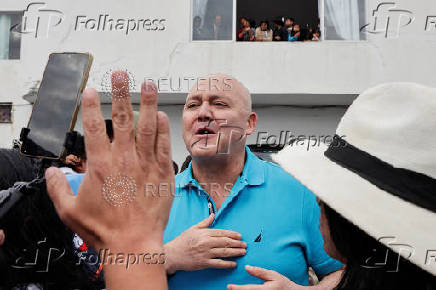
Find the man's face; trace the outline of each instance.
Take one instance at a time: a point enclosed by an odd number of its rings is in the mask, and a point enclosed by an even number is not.
[[[215,18],[215,24],[219,26],[220,25],[222,21],[222,17],[219,15],[218,14]]]
[[[262,31],[266,31],[267,29],[267,23],[263,22],[262,24],[261,22],[261,29]]]
[[[243,152],[246,139],[246,135],[251,134],[254,130],[256,125],[257,117],[255,113],[251,113],[245,97],[249,98],[248,91],[246,96],[243,87],[235,80],[229,77],[221,76],[212,76],[200,80],[194,87],[189,94],[184,107],[182,123],[183,123],[183,137],[187,149],[193,157],[210,157],[218,155],[223,156],[227,156],[233,152]]]
[[[285,22],[285,26],[287,27],[291,27],[293,23],[290,19],[286,19]]]

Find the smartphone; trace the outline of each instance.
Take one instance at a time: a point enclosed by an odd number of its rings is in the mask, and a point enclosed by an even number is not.
[[[28,125],[23,132],[20,138],[22,142],[20,151],[23,155],[45,159],[62,159],[65,154],[65,146],[66,137],[74,128],[80,103],[80,97],[87,82],[88,77],[93,58],[91,54],[87,53],[66,53],[51,53],[49,57],[31,114]]]

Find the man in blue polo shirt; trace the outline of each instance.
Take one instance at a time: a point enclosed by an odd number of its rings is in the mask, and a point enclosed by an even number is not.
[[[324,278],[318,286],[324,289],[334,287],[341,273],[333,273],[343,266],[324,252],[322,238],[318,228],[320,211],[313,194],[277,165],[260,160],[245,146],[246,136],[252,134],[256,128],[257,116],[251,109],[251,98],[247,89],[239,81],[224,75],[213,75],[198,83],[188,95],[183,112],[183,137],[192,160],[187,169],[175,177],[175,196],[164,238],[170,289],[225,289],[228,284],[262,284],[266,279],[271,286],[271,279],[279,289],[301,285],[308,285],[308,266],[312,267],[319,276]],[[276,272],[256,268],[244,267],[249,265],[270,269]]]
[[[255,131],[258,116],[251,110],[251,98],[247,89],[239,81],[224,75],[213,75],[198,82],[188,95],[183,113],[183,137],[192,160],[187,169],[175,177],[175,196],[164,236],[166,263],[170,289],[224,289],[230,284],[262,284],[269,289],[296,289],[308,285],[308,267],[312,267],[318,276],[323,278],[318,286],[322,289],[332,289],[339,280],[341,264],[324,253],[322,236],[318,228],[320,211],[313,194],[276,164],[259,160],[245,145],[247,136]],[[67,178],[75,193],[81,181],[80,176]],[[230,289],[239,289],[232,285]]]

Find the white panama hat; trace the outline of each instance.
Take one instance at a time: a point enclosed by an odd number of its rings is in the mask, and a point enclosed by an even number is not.
[[[362,93],[349,108],[339,123],[334,140],[330,146],[324,144],[308,149],[304,146],[288,146],[272,158],[282,167],[337,212],[370,235],[404,257],[430,273],[436,276],[436,89],[410,83],[391,83],[377,86]],[[408,245],[409,251],[404,251],[404,245]]]

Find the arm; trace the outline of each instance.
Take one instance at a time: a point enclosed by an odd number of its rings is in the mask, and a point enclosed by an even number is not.
[[[137,264],[129,264],[129,268],[126,270],[126,264],[110,263],[104,265],[104,274],[106,286],[107,289],[167,289],[167,278],[164,267],[163,265],[153,265],[147,264],[142,261]],[[126,255],[133,253],[138,256],[144,253],[163,253],[164,249],[157,239],[150,239],[143,242],[137,243],[127,246],[128,244],[124,243],[117,246],[109,246],[112,253],[127,253]],[[133,258],[130,259],[133,263]]]
[[[255,289],[262,290],[318,290],[331,290],[335,288],[338,284],[341,278],[342,270],[337,271],[326,276],[322,280],[318,285],[312,286],[305,286],[299,285],[291,281],[291,280],[275,271],[270,270],[257,267],[247,266],[245,268],[247,272],[251,275],[256,277],[264,281],[264,283],[260,285],[236,285],[232,284],[227,287],[228,290],[251,290]]]
[[[157,186],[162,183],[169,184],[174,183],[174,171],[172,166],[168,117],[163,113],[157,111],[157,90],[153,84],[142,84],[140,114],[135,137],[133,113],[128,90],[128,75],[124,72],[115,72],[112,76],[113,97],[112,114],[115,140],[110,144],[106,133],[104,120],[101,113],[99,97],[94,89],[86,89],[82,98],[82,114],[86,148],[89,168],[75,197],[63,173],[55,168],[49,168],[46,172],[47,190],[62,221],[71,229],[80,235],[86,243],[98,251],[110,250],[117,258],[102,262],[105,272],[106,289],[167,289],[167,282],[163,262],[154,264],[143,258],[145,253],[163,253],[163,232],[167,222],[172,201],[173,194],[169,193],[156,195],[145,193],[145,183]],[[125,258],[118,259],[118,254]]]
[[[339,283],[341,279],[343,274],[343,270],[341,268],[340,270],[333,272],[323,277],[319,284],[314,286],[309,287],[315,290],[316,289],[320,290],[325,289],[334,289]]]
[[[241,40],[242,40],[245,32],[245,29],[241,29],[239,33],[238,34],[238,39]]]
[[[255,39],[255,31],[253,34],[253,29],[249,29],[248,31],[248,33],[249,31],[250,41],[254,41]]]

